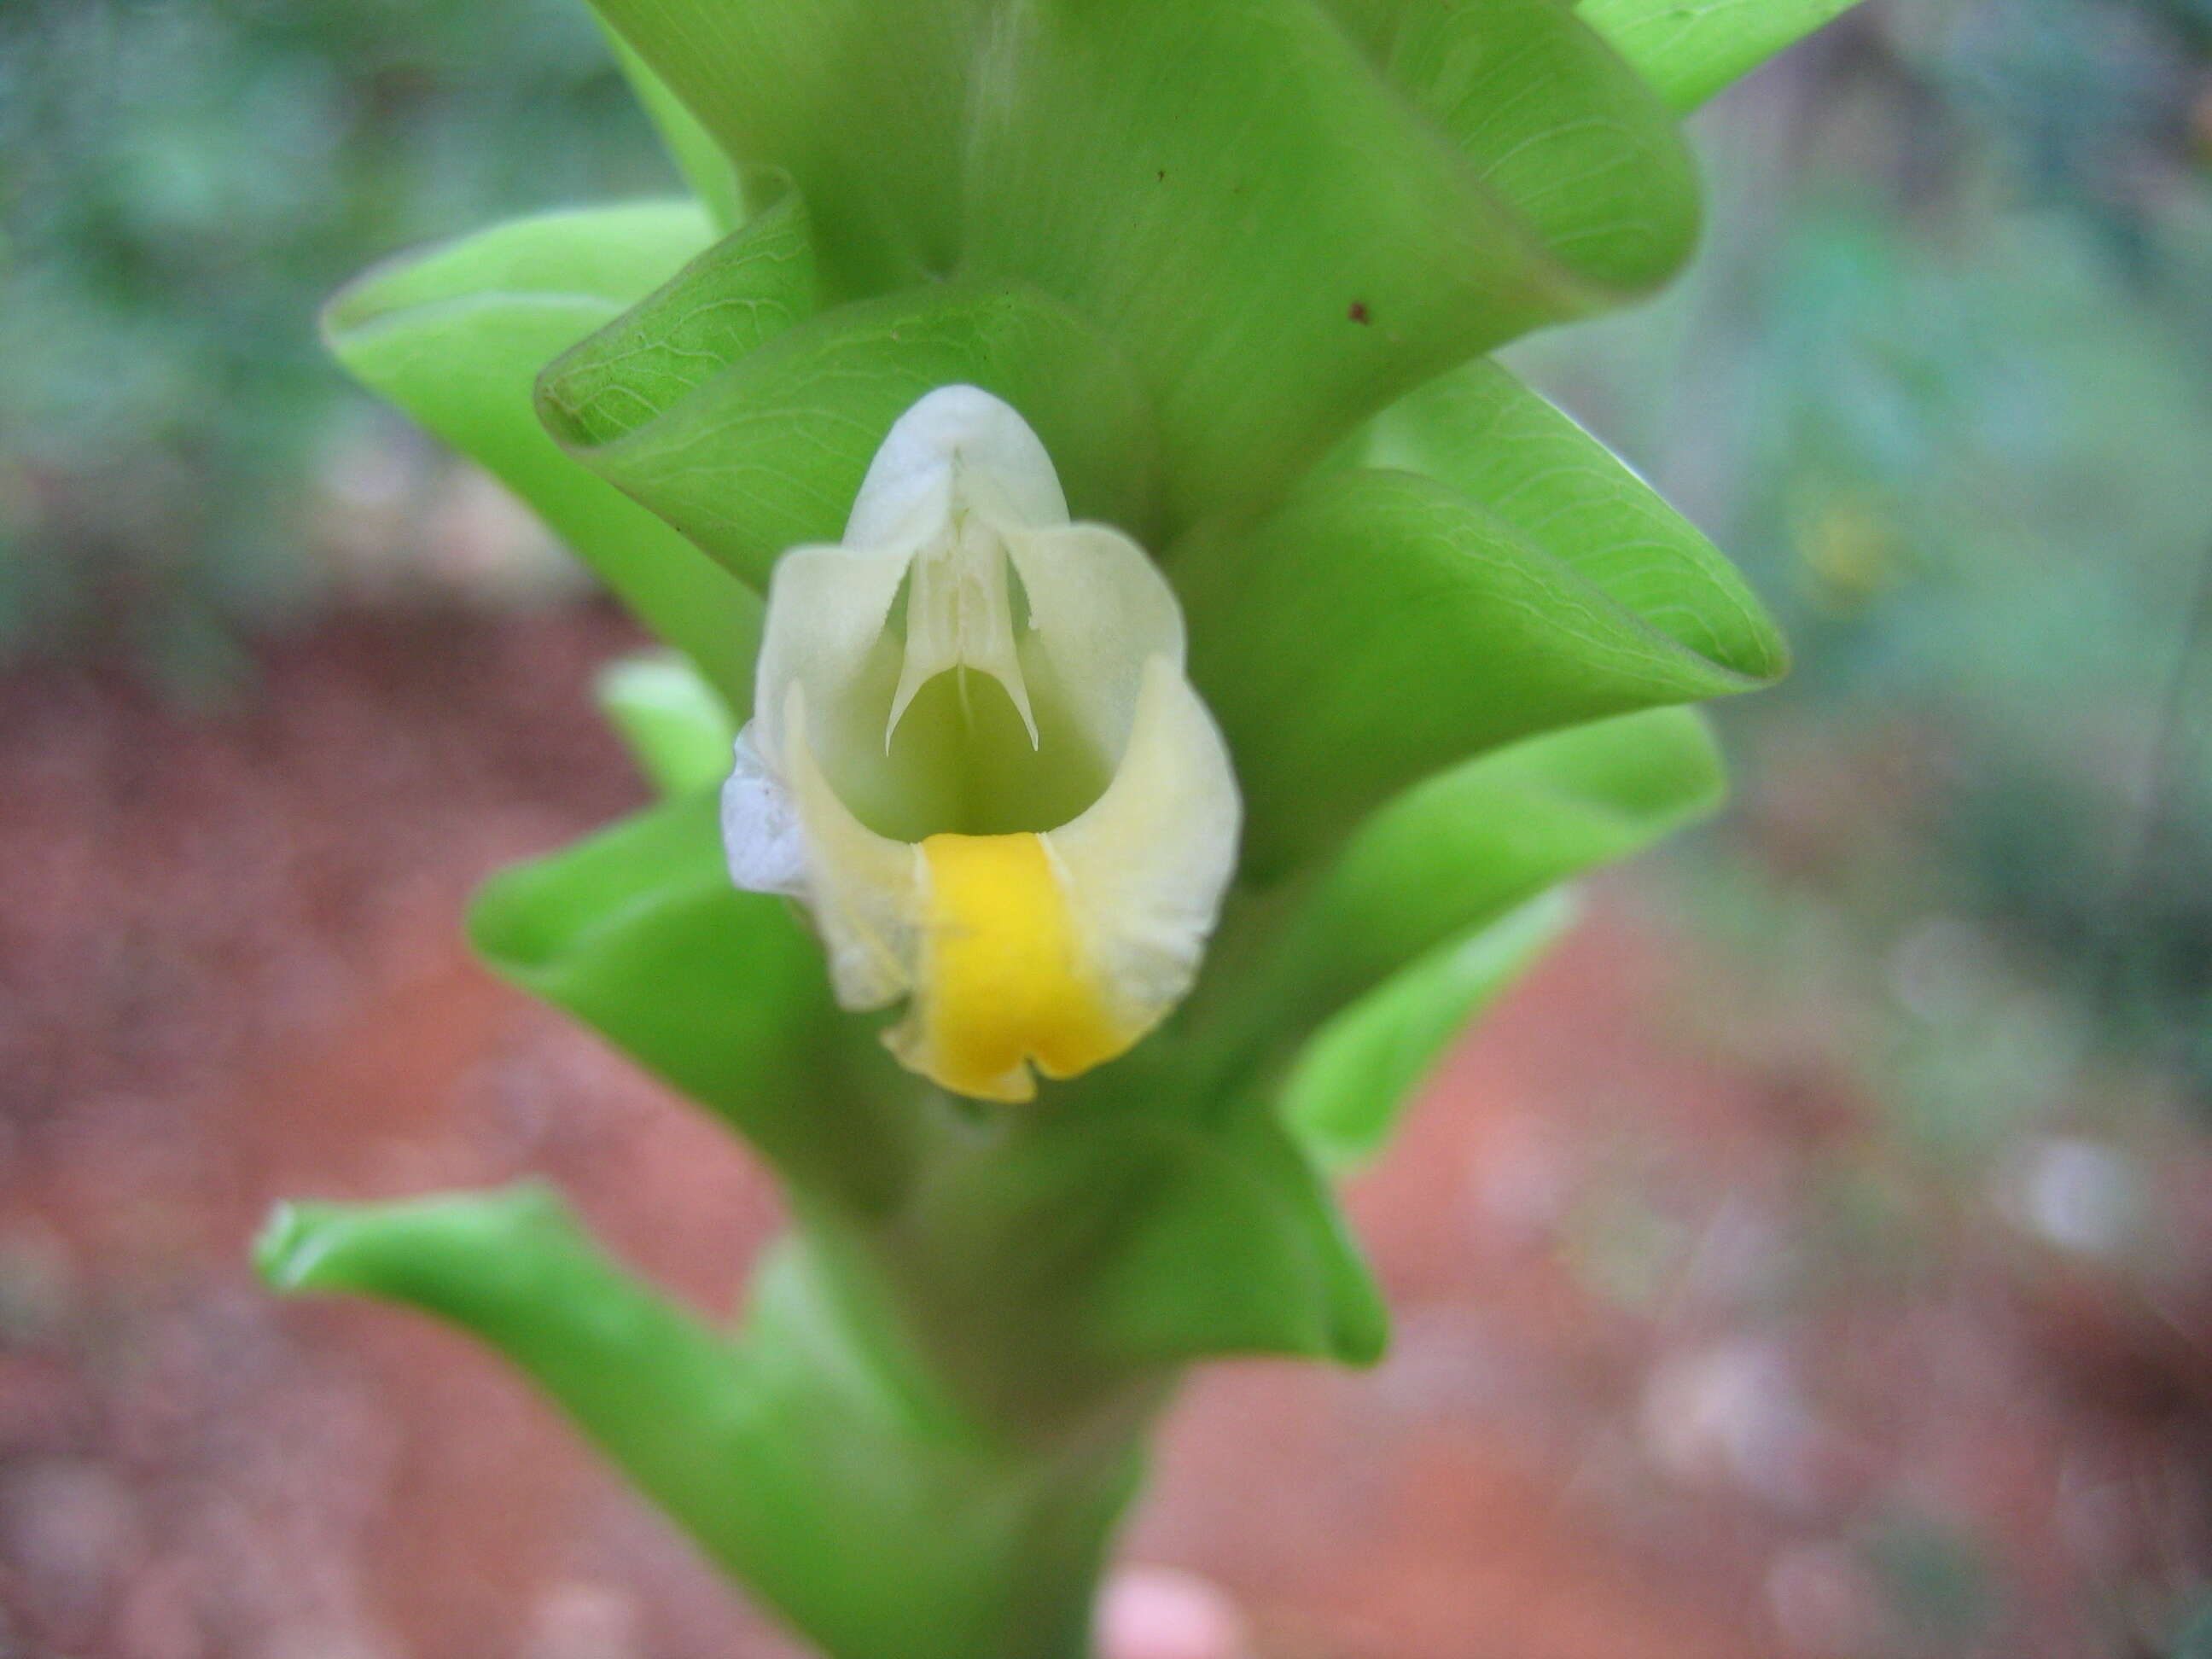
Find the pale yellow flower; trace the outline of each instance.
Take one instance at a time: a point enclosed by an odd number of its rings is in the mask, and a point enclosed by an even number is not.
[[[1104,525],[1072,523],[1050,457],[1017,411],[977,388],[951,386],[927,394],[894,424],[866,475],[841,544],[793,548],[772,577],[753,720],[740,737],[722,808],[726,845],[738,885],[798,897],[813,914],[840,1003],[857,1011],[908,1002],[885,1041],[905,1066],[963,1095],[1012,1103],[1033,1097],[1034,1075],[1067,1079],[1123,1053],[1162,1020],[1189,988],[1234,864],[1241,808],[1227,754],[1213,722],[1185,678],[1182,616],[1170,586],[1135,542]]]

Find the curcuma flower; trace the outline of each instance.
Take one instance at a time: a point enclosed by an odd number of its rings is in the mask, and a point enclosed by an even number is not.
[[[1698,221],[1695,171],[1674,118],[1849,0],[593,0],[698,197],[536,215],[378,269],[332,304],[325,325],[346,364],[525,495],[670,649],[603,682],[603,699],[657,793],[623,821],[496,876],[471,907],[471,935],[494,970],[574,1016],[756,1149],[790,1196],[790,1231],[763,1260],[734,1334],[639,1283],[542,1189],[281,1211],[261,1244],[264,1273],[288,1290],[370,1291],[419,1305],[481,1334],[536,1376],[710,1557],[835,1659],[1083,1659],[1092,1590],[1157,1413],[1184,1367],[1228,1354],[1373,1361],[1388,1320],[1329,1180],[1379,1153],[1442,1046],[1552,940],[1571,911],[1556,886],[1711,810],[1721,769],[1692,702],[1765,684],[1784,664],[1779,636],[1723,556],[1595,440],[1487,355],[1522,335],[1646,293],[1687,257]],[[1149,1053],[1108,1066],[1170,1015],[1212,949],[1206,989]],[[1071,517],[1069,504],[1171,545],[1175,588],[1127,535]],[[956,1097],[1015,1103],[1095,1067],[1050,1109],[973,1114]],[[1234,866],[1249,896],[1216,929]]]
[[[893,425],[864,477],[841,544],[796,547],[782,556],[770,585],[752,720],[738,738],[721,812],[730,874],[740,888],[788,895],[806,905],[824,942],[837,1000],[854,1011],[908,1004],[884,1040],[903,1065],[956,1093],[1006,1103],[1033,1098],[1035,1075],[1068,1079],[1124,1053],[1163,1019],[1189,988],[1234,865],[1241,808],[1227,754],[1212,720],[1185,678],[1182,617],[1170,586],[1135,542],[1104,525],[1072,523],[1054,465],[1034,431],[1009,404],[970,386],[946,386],[923,397]]]

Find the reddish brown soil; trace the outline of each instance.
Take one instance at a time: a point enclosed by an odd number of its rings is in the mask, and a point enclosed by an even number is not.
[[[544,1171],[564,1185],[615,1249],[704,1305],[724,1306],[775,1217],[772,1192],[739,1150],[560,1019],[493,983],[462,950],[456,914],[483,872],[617,814],[641,793],[584,699],[590,669],[628,636],[592,612],[495,622],[413,618],[335,626],[268,653],[258,691],[230,714],[187,717],[96,674],[19,675],[0,694],[0,1652],[145,1659],[701,1659],[790,1651],[579,1448],[546,1408],[459,1338],[383,1308],[274,1302],[244,1270],[246,1242],[276,1196],[399,1194]],[[2039,1253],[1980,1196],[1931,1181],[1893,1152],[1821,1034],[1796,1030],[1621,885],[1601,893],[1590,922],[1443,1071],[1395,1155],[1352,1197],[1399,1315],[1392,1358],[1371,1375],[1255,1364],[1209,1373],[1176,1417],[1132,1551],[1213,1575],[1247,1602],[1274,1659],[1735,1659],[1765,1655],[2133,1655],[2205,1568],[2204,1159],[2173,1151],[2164,1260],[2119,1271]]]

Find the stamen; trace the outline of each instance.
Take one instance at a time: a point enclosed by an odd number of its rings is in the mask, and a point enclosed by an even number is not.
[[[1001,534],[978,514],[956,511],[951,524],[913,556],[909,568],[904,653],[901,674],[886,725],[884,743],[887,754],[901,720],[924,684],[948,669],[973,669],[995,678],[1006,690],[1022,720],[1034,750],[1041,743],[1014,641],[1008,555]],[[964,678],[961,686],[963,714],[969,712]]]

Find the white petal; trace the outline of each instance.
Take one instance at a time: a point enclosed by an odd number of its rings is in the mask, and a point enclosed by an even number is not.
[[[1184,629],[1176,598],[1155,564],[1131,538],[1104,525],[1076,524],[1041,530],[1004,529],[1008,554],[1029,599],[1030,631],[1023,641],[1023,657],[1046,678],[1085,738],[1106,756],[1119,756],[1129,738],[1146,663],[1163,656],[1178,673],[1184,661]]]
[[[882,1007],[912,990],[923,876],[918,848],[878,835],[860,823],[830,787],[815,760],[809,738],[807,705],[803,688],[793,685],[785,703],[786,775],[808,856],[808,898],[828,954],[832,986],[842,1006],[856,1011]]]
[[[1127,749],[1114,780],[1100,799],[1075,820],[1042,837],[1061,867],[1091,971],[1125,1023],[1146,1030],[1163,1018],[1189,988],[1235,866],[1242,808],[1226,750],[1212,718],[1170,659],[1161,653],[1146,663]]]
[[[721,792],[720,818],[726,855],[733,884],[744,890],[800,898],[807,896],[806,849],[794,802],[781,781],[763,765],[751,742],[752,726],[749,724],[734,742],[734,767]]]
[[[866,681],[871,658],[896,647],[884,641],[884,626],[912,554],[908,551],[856,550],[834,546],[804,546],[787,551],[777,563],[771,579],[764,635],[757,669],[754,726],[760,758],[773,770],[784,767],[786,696],[791,685],[804,685],[819,741],[880,744],[880,714],[848,707]]]
[[[846,545],[864,548],[914,544],[952,515],[956,492],[972,508],[1004,521],[1043,526],[1066,522],[1066,501],[1048,453],[1020,414],[1001,400],[970,385],[941,386],[923,397],[895,422],[871,464],[852,509],[844,536]]]

